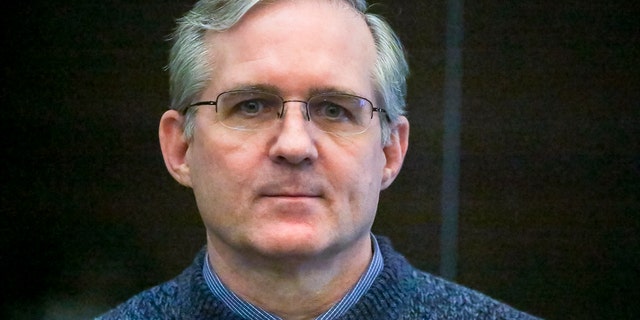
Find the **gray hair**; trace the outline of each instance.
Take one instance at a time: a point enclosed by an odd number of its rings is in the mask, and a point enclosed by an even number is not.
[[[207,58],[207,46],[204,40],[207,31],[222,32],[232,27],[254,6],[262,2],[272,2],[276,0],[199,0],[190,11],[177,21],[177,26],[170,38],[173,43],[167,68],[170,76],[170,86],[171,108],[183,112],[201,93],[205,89],[212,77],[213,68]],[[392,122],[405,113],[406,80],[409,70],[401,43],[389,25],[380,16],[366,12],[367,8],[366,0],[342,0],[362,14],[373,36],[377,53],[377,57],[372,76],[376,93],[376,102],[386,109],[388,120]],[[186,115],[184,133],[187,140],[193,136],[195,108],[190,108]],[[382,116],[381,121],[383,145],[388,142],[391,130],[387,119]]]

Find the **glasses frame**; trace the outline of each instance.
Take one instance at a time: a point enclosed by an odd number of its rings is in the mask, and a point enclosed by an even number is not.
[[[240,93],[244,92],[251,93],[261,93],[271,95],[277,97],[281,100],[281,108],[277,119],[282,119],[285,114],[285,104],[289,102],[299,102],[305,104],[305,110],[304,119],[307,121],[312,121],[309,112],[309,101],[315,98],[325,96],[346,96],[364,100],[368,102],[371,107],[371,114],[369,119],[373,119],[373,112],[384,113],[387,121],[390,121],[387,111],[383,108],[377,108],[369,99],[356,95],[340,92],[329,92],[316,94],[311,96],[305,100],[293,99],[286,100],[282,97],[280,95],[265,91],[255,90],[240,89],[238,90],[231,90],[222,92],[216,96],[216,100],[205,100],[192,103],[187,106],[182,112],[183,115],[187,113],[190,108],[200,106],[215,106],[216,113],[218,113],[218,101],[222,95],[232,93]],[[363,133],[370,127],[371,123],[360,132],[350,133],[345,135],[354,135]],[[229,128],[236,130],[243,130],[241,129],[224,125]]]

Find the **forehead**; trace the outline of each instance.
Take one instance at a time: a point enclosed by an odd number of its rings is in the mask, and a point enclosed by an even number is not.
[[[234,27],[224,32],[207,34],[210,64],[213,66],[212,85],[217,91],[233,89],[233,86],[250,84],[269,85],[278,87],[280,91],[295,93],[320,87],[335,87],[362,94],[372,94],[371,74],[375,63],[375,47],[373,38],[362,15],[342,1],[303,0],[292,1],[286,0],[260,5],[252,9]]]

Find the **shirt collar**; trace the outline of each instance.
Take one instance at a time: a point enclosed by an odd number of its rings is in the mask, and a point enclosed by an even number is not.
[[[278,316],[272,314],[242,299],[224,285],[219,278],[212,267],[208,262],[208,254],[204,256],[203,270],[204,280],[214,296],[220,300],[229,308],[236,313],[247,319],[266,320],[281,320]],[[318,320],[326,320],[338,318],[350,309],[367,291],[371,286],[378,275],[382,270],[384,266],[383,258],[376,238],[371,233],[372,247],[373,252],[371,261],[367,269],[352,289],[337,303],[328,310],[316,318]]]

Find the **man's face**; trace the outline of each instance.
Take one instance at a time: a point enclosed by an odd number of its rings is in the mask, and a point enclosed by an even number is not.
[[[193,138],[186,151],[184,184],[191,186],[206,228],[209,243],[217,248],[274,257],[308,257],[339,252],[368,236],[374,219],[380,191],[391,183],[400,167],[388,169],[388,155],[381,143],[380,117],[376,113],[368,130],[361,134],[343,137],[321,131],[303,118],[301,102],[289,102],[285,116],[272,127],[257,131],[237,131],[217,123],[214,107],[200,107],[197,113]],[[270,87],[285,99],[306,100],[315,92],[340,91],[353,93],[375,102],[371,76],[376,56],[373,39],[362,17],[342,4],[325,1],[281,1],[252,11],[234,28],[219,34],[209,34],[207,40],[216,42],[209,49],[209,58],[214,68],[213,80],[200,96],[201,100],[213,100],[222,92],[250,87]]]

